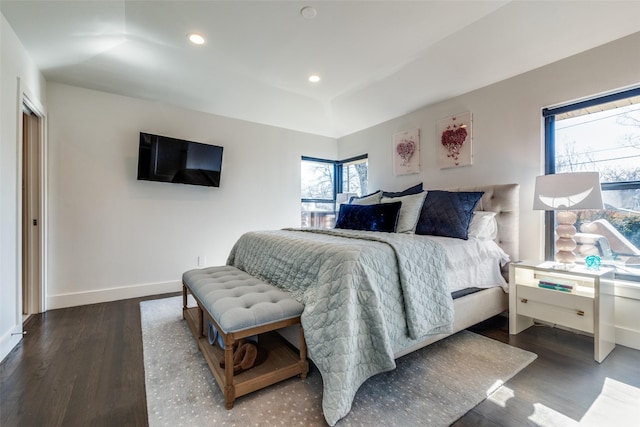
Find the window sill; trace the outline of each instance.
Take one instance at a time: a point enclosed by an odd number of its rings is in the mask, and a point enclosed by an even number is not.
[[[640,286],[640,275],[636,274],[628,274],[630,273],[616,271],[615,276],[615,280],[618,281],[624,282],[628,282],[637,286]]]

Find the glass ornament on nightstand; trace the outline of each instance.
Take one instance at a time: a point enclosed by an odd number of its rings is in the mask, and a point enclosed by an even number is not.
[[[590,255],[585,258],[585,264],[588,270],[600,271],[601,262],[601,258],[599,256],[595,255]]]

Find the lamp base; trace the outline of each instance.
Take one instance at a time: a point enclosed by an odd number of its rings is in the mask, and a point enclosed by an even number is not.
[[[574,263],[566,263],[555,261],[552,266],[553,269],[565,271],[571,271],[578,264]]]
[[[557,251],[555,255],[555,259],[556,263],[565,265],[565,270],[570,269],[575,265],[576,256],[573,251],[577,245],[574,237],[577,231],[574,225],[577,219],[577,216],[574,212],[565,210],[556,213],[556,219],[557,223],[556,230],[557,239],[555,245]],[[572,267],[567,268],[568,264]]]

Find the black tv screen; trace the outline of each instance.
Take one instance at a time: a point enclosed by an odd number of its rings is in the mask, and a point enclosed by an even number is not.
[[[223,147],[140,132],[137,180],[144,180],[177,183],[215,187],[219,188],[222,162]]]

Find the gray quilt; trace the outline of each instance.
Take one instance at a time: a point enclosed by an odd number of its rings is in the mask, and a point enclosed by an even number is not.
[[[332,426],[349,412],[356,392],[364,381],[375,374],[395,368],[394,353],[415,340],[436,334],[451,332],[453,317],[453,304],[446,279],[444,252],[438,242],[407,234],[366,232],[347,230],[278,230],[247,233],[240,238],[231,251],[227,263],[291,292],[305,307],[301,317],[310,356],[323,376],[323,410],[327,422]]]

